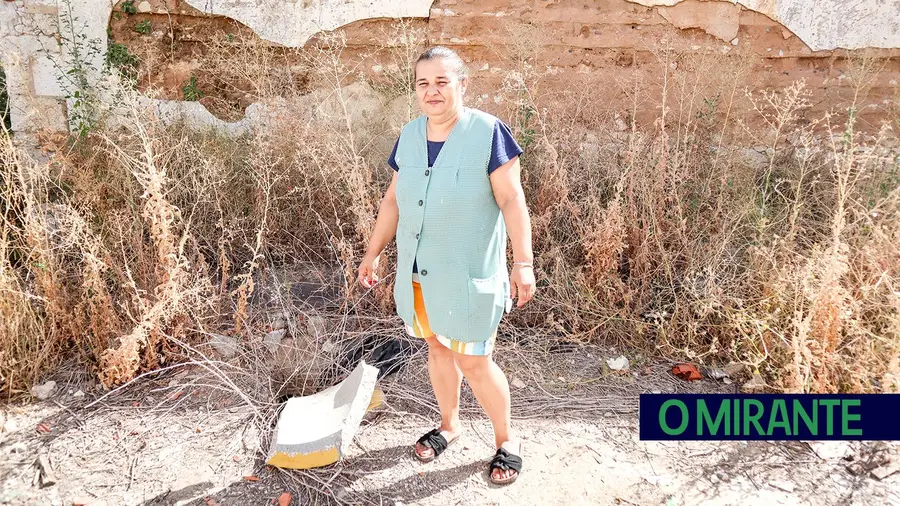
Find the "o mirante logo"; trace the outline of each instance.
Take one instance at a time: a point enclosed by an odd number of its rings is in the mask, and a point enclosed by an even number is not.
[[[777,394],[742,395],[704,394],[641,394],[640,399],[640,439],[645,440],[799,440],[811,439],[900,440],[900,424],[892,423],[900,413],[900,394],[827,395]]]

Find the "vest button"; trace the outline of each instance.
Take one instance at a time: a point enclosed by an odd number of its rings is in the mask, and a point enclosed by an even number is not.
[[[427,270],[422,270],[421,273],[422,276],[427,276]]]
[[[429,176],[430,174],[430,170],[428,169],[426,169],[425,174],[425,176]]]
[[[419,200],[418,203],[419,206],[423,206],[424,203],[423,200]]]
[[[415,238],[418,240],[420,236],[420,234],[416,234]]]

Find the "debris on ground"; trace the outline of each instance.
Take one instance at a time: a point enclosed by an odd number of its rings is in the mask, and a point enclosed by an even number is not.
[[[237,340],[231,337],[220,334],[212,333],[210,336],[209,342],[215,352],[224,358],[230,358],[236,355],[239,346]]]
[[[314,338],[315,342],[318,342],[325,338],[327,331],[327,323],[323,317],[315,315],[317,316],[310,316],[307,320],[307,331],[310,336]]]
[[[31,390],[31,394],[35,397],[41,400],[47,400],[55,389],[57,385],[56,382],[51,380],[41,385],[33,386]]]
[[[796,488],[795,484],[787,481],[773,480],[768,483],[771,487],[781,490],[785,492],[792,493]]]
[[[56,484],[57,480],[49,459],[48,455],[41,453],[35,462],[35,466],[37,469],[37,473],[35,479],[38,483],[33,484],[42,488],[52,486]]]
[[[712,378],[718,380],[723,380],[729,376],[727,372],[723,368],[707,367],[702,367],[700,371],[701,371],[702,376]]]
[[[354,371],[342,382],[312,395],[289,398],[280,414],[267,458],[267,464],[278,467],[296,469],[306,469],[333,464],[346,454],[365,413],[373,407],[373,402],[380,403],[381,395],[375,395],[375,384],[377,380],[379,369],[361,361]]]
[[[883,442],[877,442],[873,445],[864,447],[859,453],[852,456],[851,461],[847,466],[848,471],[855,475],[860,476],[881,468],[883,467],[887,468],[891,463],[891,459],[889,447]]]
[[[728,377],[734,378],[742,374],[746,368],[744,364],[735,362],[731,362],[723,367],[724,371]]]
[[[742,385],[742,390],[748,392],[763,390],[768,386],[759,374],[755,373],[751,379]]]
[[[243,371],[269,370],[263,360],[223,368],[239,389],[222,392],[212,371],[190,365],[134,382],[87,409],[79,403],[36,402],[0,413],[0,425],[14,418],[18,430],[0,435],[0,475],[0,504],[71,506],[73,497],[86,497],[89,505],[184,504],[211,506],[254,504],[277,506],[284,492],[292,494],[289,504],[328,504],[453,504],[462,493],[477,503],[520,501],[532,504],[611,503],[619,496],[623,505],[664,504],[674,495],[676,504],[790,504],[796,498],[836,506],[853,486],[860,485],[854,499],[860,504],[890,504],[900,476],[888,463],[858,478],[847,469],[850,460],[822,461],[804,442],[752,441],[651,442],[639,440],[639,393],[691,391],[726,393],[735,389],[717,381],[684,382],[670,373],[674,362],[631,363],[629,373],[615,373],[587,383],[600,367],[610,373],[605,360],[622,354],[591,346],[594,362],[577,362],[584,352],[548,357],[530,348],[504,354],[503,365],[515,394],[513,409],[522,417],[516,426],[539,473],[510,489],[491,486],[482,460],[494,452],[489,420],[475,412],[475,398],[463,397],[465,428],[487,437],[467,437],[434,466],[415,465],[410,446],[437,418],[428,384],[426,347],[410,339],[416,351],[401,373],[376,382],[369,404],[378,403],[380,388],[391,398],[390,409],[364,416],[339,463],[300,472],[265,465],[276,423],[286,424],[282,398],[314,394],[339,383],[360,361],[330,382],[310,382],[276,391],[261,387]],[[52,486],[33,486],[41,452],[47,455],[57,483]],[[268,403],[258,419],[241,395]],[[862,454],[870,443],[851,441],[852,453]],[[80,384],[86,398],[99,396],[92,385]],[[327,412],[339,420],[345,415],[331,401]],[[649,365],[648,377],[632,381],[630,371],[639,372]],[[69,390],[56,377],[56,397]],[[374,346],[393,338],[376,335],[369,343]],[[48,435],[34,430],[41,422],[53,429]],[[361,359],[373,367],[369,350],[363,350]],[[566,377],[567,383],[549,384],[549,378]],[[900,445],[890,443],[895,462]],[[262,331],[254,343],[262,348]],[[564,456],[575,458],[566,467]],[[308,413],[305,418],[327,418]]]
[[[871,473],[873,476],[879,480],[883,480],[889,476],[897,472],[900,472],[900,461],[895,461],[879,467],[872,470]]]
[[[266,335],[263,339],[263,343],[270,352],[274,353],[278,350],[282,343],[282,339],[286,336],[287,330],[285,329],[277,329],[279,330],[274,330],[266,334]]]
[[[610,359],[606,359],[606,363],[611,370],[619,371],[622,370],[629,370],[629,360],[623,355],[618,356],[618,357]]]
[[[644,480],[651,484],[651,485],[664,487],[673,483],[673,477],[668,474],[662,474],[660,475],[644,476]]]
[[[510,383],[512,387],[519,389],[524,388],[527,386],[522,380],[517,377],[513,377]]]
[[[76,497],[71,504],[74,506],[106,506],[106,502],[102,500],[96,499],[89,497]]]
[[[806,441],[807,445],[823,460],[842,459],[852,455],[856,452],[848,441]]]
[[[697,367],[691,364],[682,363],[672,367],[672,374],[686,381],[692,381],[699,380],[703,377]]]
[[[378,380],[387,375],[400,371],[414,351],[413,347],[409,340],[405,339],[394,339],[379,345],[371,352],[370,361],[372,365],[379,369]]]

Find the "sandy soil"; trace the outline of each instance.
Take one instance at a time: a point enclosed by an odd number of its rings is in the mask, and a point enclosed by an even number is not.
[[[731,388],[710,380],[688,384],[669,376],[664,365],[649,367],[643,375],[606,375],[589,382],[573,379],[585,371],[569,371],[572,377],[554,376],[572,359],[563,353],[530,375],[512,360],[505,365],[521,386],[515,390],[516,429],[525,443],[525,470],[516,484],[496,488],[487,481],[487,464],[492,452],[492,430],[467,389],[464,393],[465,436],[434,462],[422,465],[412,455],[412,443],[437,420],[429,388],[421,384],[424,360],[420,352],[404,371],[381,381],[388,403],[365,419],[344,462],[312,471],[286,471],[265,466],[264,455],[273,418],[220,384],[206,370],[185,368],[145,378],[109,395],[86,383],[61,385],[48,401],[3,407],[0,441],[0,503],[15,505],[273,505],[284,491],[292,494],[292,504],[405,504],[466,505],[498,504],[755,505],[900,505],[900,471],[880,481],[869,473],[858,476],[848,471],[849,458],[819,456],[841,451],[858,460],[878,448],[896,463],[900,462],[900,445],[893,443],[834,443],[824,446],[799,442],[646,442],[638,439],[636,395],[642,391],[722,391]],[[53,482],[37,480],[36,460],[42,455],[52,464]]]

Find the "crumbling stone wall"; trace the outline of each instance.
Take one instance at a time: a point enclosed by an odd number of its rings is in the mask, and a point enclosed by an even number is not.
[[[866,0],[850,4],[841,0],[736,0],[732,2],[684,0],[627,0],[649,7],[657,7],[659,16],[681,28],[697,27],[728,42],[737,36],[741,10],[750,10],[765,15],[797,36],[812,50],[876,48],[900,48],[900,1]],[[427,17],[432,2],[427,0],[405,0],[390,2],[349,2],[264,0],[228,0],[216,2],[205,0],[183,0],[186,4],[206,13],[232,18],[246,24],[264,39],[291,47],[302,46],[315,32],[333,29],[360,19],[384,17]],[[554,21],[576,25],[603,24],[649,24],[658,23],[653,10],[631,9],[622,2],[609,1],[587,2],[568,2],[557,0],[507,1],[437,0],[431,10],[431,15],[447,17],[520,17],[532,22]]]
[[[426,30],[428,43],[449,45],[459,50],[471,62],[482,91],[496,87],[506,74],[501,55],[519,45],[512,24],[527,25],[542,36],[544,47],[536,63],[557,74],[557,86],[571,82],[570,76],[589,73],[614,82],[624,69],[659,68],[655,49],[663,42],[685,53],[740,54],[754,58],[755,85],[779,87],[803,77],[821,99],[816,106],[827,109],[829,98],[840,92],[847,50],[860,51],[884,59],[884,70],[868,91],[873,98],[896,96],[900,71],[900,0],[861,0],[849,3],[838,0],[754,0],[718,1],[680,0],[600,0],[589,2],[573,0],[401,0],[390,2],[359,0],[139,0],[115,3],[111,0],[7,0],[0,3],[0,56],[7,75],[13,130],[23,132],[64,130],[73,107],[72,86],[66,72],[72,67],[72,53],[79,41],[87,66],[86,80],[98,79],[110,37],[127,42],[137,20],[146,20],[154,27],[151,36],[166,44],[202,44],[225,21],[236,20],[263,40],[289,47],[302,47],[318,32],[342,28],[350,44],[363,49],[378,44],[378,27],[398,18],[412,19]],[[245,119],[218,120],[202,104],[179,101],[182,81],[202,56],[202,52],[160,65],[155,98],[145,101],[165,117],[186,118],[195,124],[218,126],[232,132],[241,132],[252,123],[252,109]],[[607,90],[597,90],[596,99],[614,103],[621,98]],[[125,10],[135,13],[128,23],[110,14]],[[366,71],[377,74],[383,69],[375,61]],[[490,94],[479,94],[480,100],[491,101]]]

